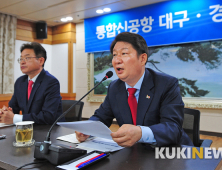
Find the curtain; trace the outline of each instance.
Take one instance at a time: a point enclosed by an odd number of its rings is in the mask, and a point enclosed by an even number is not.
[[[14,89],[14,64],[15,48],[16,30],[17,18],[9,15],[3,14],[0,13],[0,94],[2,94],[13,93]]]

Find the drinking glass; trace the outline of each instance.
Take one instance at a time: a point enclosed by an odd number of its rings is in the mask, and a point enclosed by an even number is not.
[[[31,121],[22,121],[24,122],[19,122],[15,123],[16,125],[15,140],[17,141],[13,142],[13,146],[18,147],[25,147],[33,145],[35,141],[33,138],[33,123],[35,122]]]

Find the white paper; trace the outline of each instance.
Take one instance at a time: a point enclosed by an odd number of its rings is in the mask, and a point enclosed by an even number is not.
[[[57,166],[57,167],[68,170],[76,170],[80,168],[76,167],[77,164],[78,166],[78,164],[88,160],[94,157],[100,155],[98,153],[94,153],[89,155],[85,157],[84,157],[81,159],[67,165],[63,165]]]
[[[71,134],[58,137],[56,139],[68,142],[76,144],[81,143],[77,140],[76,135],[76,133]],[[91,140],[95,137],[91,136],[90,137],[86,139],[86,141]]]
[[[89,153],[93,151],[95,151],[95,149],[81,146],[81,148],[77,146],[76,148],[82,149],[87,151],[87,153]],[[100,151],[99,149],[98,151]]]
[[[115,142],[113,141],[111,136],[109,135],[112,133],[110,129],[100,121],[79,121],[77,122],[58,122],[57,124],[63,127],[69,128],[74,130],[77,131],[84,133],[84,134],[93,136],[96,138],[89,138],[85,141],[81,143],[80,144],[76,138],[75,134],[65,135],[67,136],[63,136],[56,138],[58,139],[66,141],[73,143],[79,143],[77,147],[78,148],[84,149],[88,151],[86,152],[90,152],[93,150],[97,150],[103,152],[113,152],[124,148],[120,146]]]
[[[76,138],[76,134],[74,133],[72,134],[71,134],[63,136],[57,137],[58,140],[60,140],[72,143],[80,143]]]
[[[10,124],[0,123],[0,127],[11,126],[15,125],[14,124]]]
[[[88,121],[84,121],[68,122],[58,122],[57,124],[63,127],[69,128],[79,132],[83,133],[87,135],[90,135],[107,139],[111,139],[112,141],[112,137],[109,135],[112,133],[111,131],[106,125],[99,121],[92,121],[86,120]]]
[[[120,150],[124,148],[124,147],[119,146],[117,143],[112,140],[102,138],[98,137],[97,137],[93,139],[88,141],[83,142],[79,144],[77,144],[79,145],[75,148],[86,149],[88,153],[88,149],[86,148],[94,149],[92,150],[97,150],[103,152],[112,152]]]
[[[63,136],[57,138],[58,140],[62,140],[68,142],[77,144],[77,147],[75,148],[79,148],[82,149],[87,150],[87,153],[91,152],[95,150],[103,152],[113,152],[124,148],[120,146],[117,143],[112,140],[98,137],[91,137],[89,138],[85,141],[81,143],[76,139],[76,134],[74,133],[75,134],[71,134]]]

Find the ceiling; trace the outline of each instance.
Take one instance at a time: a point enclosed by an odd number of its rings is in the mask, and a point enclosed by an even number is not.
[[[0,13],[11,14],[9,15],[17,16],[17,18],[29,21],[46,21],[49,26],[53,26],[58,25],[64,23],[59,20],[63,17],[67,17],[69,16],[73,17],[72,23],[76,23],[82,22],[86,18],[95,17],[103,14],[97,14],[96,11],[98,9],[102,9],[107,7],[111,8],[111,13],[137,7],[160,2],[167,0],[0,0]]]

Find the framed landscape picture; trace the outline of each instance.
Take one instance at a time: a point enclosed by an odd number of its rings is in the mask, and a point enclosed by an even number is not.
[[[149,47],[149,55],[148,62],[145,66],[157,71],[160,71],[178,78],[180,89],[181,95],[183,98],[186,107],[199,108],[217,108],[222,109],[222,41],[212,41],[208,42],[205,42],[182,44],[166,46],[153,47]],[[91,88],[100,81],[105,76],[106,72],[111,70],[114,74],[113,77],[105,81],[95,89],[93,93],[88,96],[88,101],[95,102],[103,102],[104,99],[107,93],[107,89],[110,82],[118,78],[112,66],[112,55],[107,51],[103,52],[91,53],[88,54],[88,88]]]

